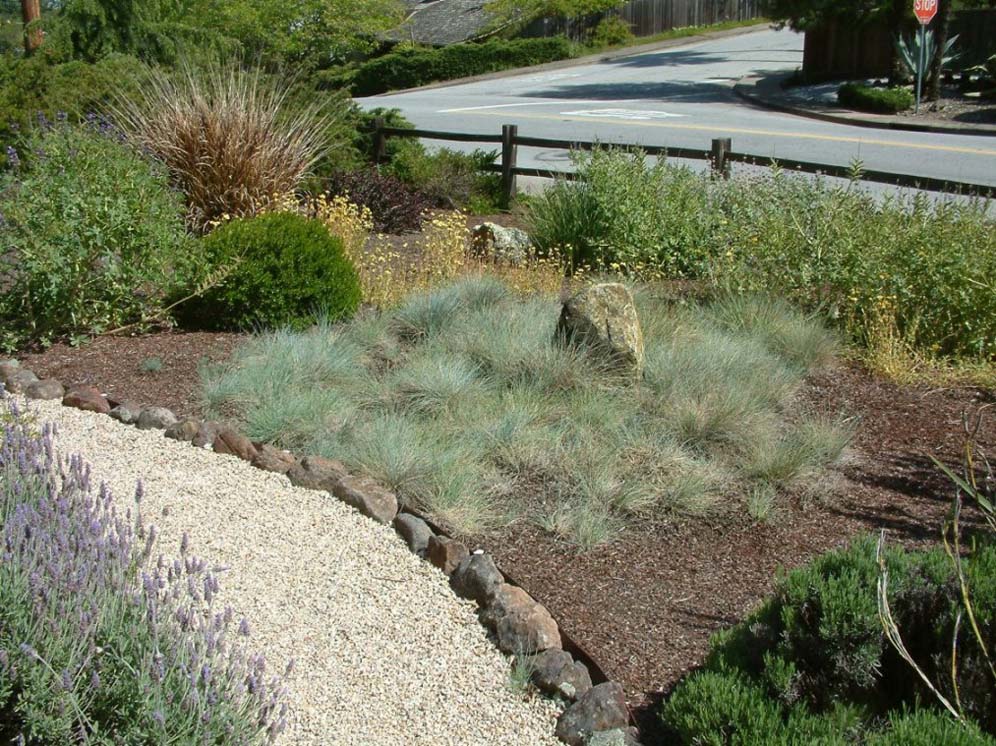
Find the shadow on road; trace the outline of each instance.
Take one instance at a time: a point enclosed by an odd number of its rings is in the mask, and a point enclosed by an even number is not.
[[[569,100],[585,100],[614,101],[635,99],[687,103],[706,103],[729,102],[735,98],[728,85],[690,81],[669,81],[641,83],[632,82],[579,84],[558,86],[521,93],[521,97]]]
[[[705,52],[693,50],[685,50],[663,51],[605,60],[602,64],[633,68],[689,66],[709,64],[739,63],[771,63],[783,65],[790,65],[797,60],[771,58],[778,53],[798,55],[801,65],[801,50],[792,49],[772,50],[726,51],[716,50]]]

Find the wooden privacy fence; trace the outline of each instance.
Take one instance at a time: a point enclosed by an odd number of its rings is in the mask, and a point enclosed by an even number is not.
[[[518,126],[513,124],[503,125],[501,134],[492,135],[387,127],[383,118],[375,118],[373,122],[373,154],[375,162],[382,162],[386,155],[387,138],[396,137],[500,145],[502,161],[488,165],[488,170],[501,174],[501,203],[507,208],[516,192],[516,176],[530,176],[573,179],[577,177],[574,172],[521,167],[517,163],[518,146],[560,150],[578,150],[589,151],[601,147],[637,150],[651,156],[664,156],[669,158],[707,161],[714,176],[729,178],[732,164],[739,163],[776,169],[885,184],[898,187],[965,195],[996,197],[996,186],[940,179],[929,177],[794,160],[733,151],[731,138],[714,138],[709,149],[700,149],[664,146],[560,140],[519,135]]]

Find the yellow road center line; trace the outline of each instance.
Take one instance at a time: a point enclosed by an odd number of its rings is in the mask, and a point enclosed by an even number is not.
[[[794,133],[771,130],[731,127],[727,126],[684,124],[620,119],[618,123],[625,126],[634,126],[734,134],[749,134],[794,139],[801,139],[874,145],[885,147],[957,153],[996,157],[996,149],[990,149],[900,141],[893,141],[850,136],[825,135],[806,133]],[[513,115],[518,118],[561,121],[607,122],[607,117],[591,117],[561,114],[554,115],[517,112]],[[467,111],[462,113],[469,115],[494,117],[505,113],[493,111]]]

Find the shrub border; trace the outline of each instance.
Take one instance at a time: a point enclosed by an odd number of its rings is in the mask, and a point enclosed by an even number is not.
[[[55,378],[40,379],[29,369],[21,367],[17,360],[0,360],[0,389],[30,400],[59,400],[63,406],[105,415],[138,429],[162,431],[165,437],[244,460],[260,470],[286,475],[293,486],[324,492],[350,506],[369,519],[392,526],[411,551],[447,575],[454,594],[477,603],[480,624],[493,631],[484,618],[490,610],[492,620],[506,612],[490,593],[482,603],[479,585],[465,575],[458,581],[457,567],[466,568],[470,557],[485,557],[485,565],[494,558],[478,549],[472,554],[464,544],[452,538],[432,520],[407,506],[401,511],[395,495],[371,479],[349,472],[340,462],[311,455],[301,457],[261,442],[255,442],[226,424],[192,418],[180,420],[168,409],[110,398],[91,384],[68,389]],[[609,680],[593,658],[561,631],[549,612],[494,563],[503,584],[521,590],[534,617],[550,618],[556,628],[560,648],[570,656],[573,665],[587,669],[595,686],[579,697],[566,697],[568,703],[558,719],[556,734],[563,743],[580,746],[595,732],[577,728],[579,723],[607,722],[613,727],[599,731],[607,737],[616,736],[627,746],[640,746],[633,718],[626,706],[627,723],[620,722],[618,705],[623,691],[620,684]],[[424,526],[421,537],[413,537],[408,522],[396,520],[407,514]],[[528,667],[531,656],[515,656],[524,659]],[[489,635],[498,648],[496,637]]]

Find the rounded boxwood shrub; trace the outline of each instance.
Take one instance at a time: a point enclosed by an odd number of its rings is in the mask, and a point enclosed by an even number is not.
[[[205,258],[212,272],[221,272],[225,279],[196,298],[181,305],[177,315],[181,323],[188,328],[227,330],[282,327],[304,328],[319,315],[335,320],[350,317],[356,310],[362,298],[358,276],[339,239],[330,234],[320,222],[292,213],[275,213],[226,223],[202,239]]]

